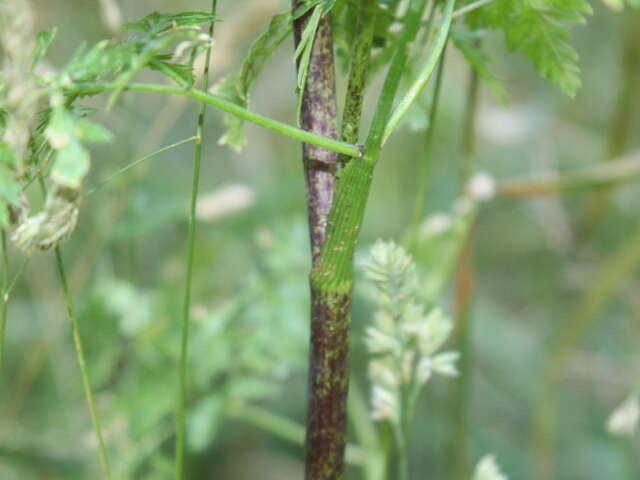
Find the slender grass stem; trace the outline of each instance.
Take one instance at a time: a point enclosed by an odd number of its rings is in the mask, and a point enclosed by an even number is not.
[[[395,109],[385,126],[381,145],[383,145],[399,124],[419,96],[421,92],[428,82],[441,57],[448,39],[449,31],[452,21],[452,16],[455,0],[448,0],[445,5],[441,23],[431,51],[420,71],[408,91]]]
[[[55,246],[54,252],[58,274],[62,288],[69,319],[71,323],[72,337],[76,354],[77,361],[80,369],[85,396],[98,446],[98,450],[103,479],[108,480],[112,480],[110,465],[108,459],[107,451],[102,432],[101,422],[95,404],[92,391],[88,369],[85,358],[84,349],[80,333],[79,324],[75,312],[73,300],[70,291],[65,268],[61,252],[59,246]],[[37,179],[43,194],[46,198],[47,189],[43,176],[38,174]]]
[[[103,179],[93,188],[88,191],[85,195],[85,197],[93,194],[102,188],[117,177],[129,171],[145,161],[174,148],[193,141],[199,141],[198,136],[192,136],[162,148],[142,157],[119,169]]]
[[[181,87],[168,85],[139,83],[131,83],[124,87],[125,91],[136,91],[188,97],[250,122],[294,139],[353,157],[361,156],[359,146],[321,136],[251,111],[225,99],[196,89],[186,89]],[[120,87],[114,83],[85,83],[68,86],[64,91],[88,94],[94,94],[114,90]]]
[[[350,389],[348,399],[348,404],[349,420],[359,444],[366,450],[368,461],[362,465],[365,480],[383,480],[387,478],[386,471],[387,469],[385,452],[383,448],[381,439],[370,413],[370,408],[365,397],[355,381],[350,382]],[[349,445],[347,448],[347,461],[349,461]]]
[[[433,138],[436,126],[437,114],[440,101],[441,86],[443,77],[446,54],[446,46],[442,54],[438,67],[432,102],[430,108],[428,123],[424,146],[424,159],[419,164],[417,176],[418,180],[418,184],[416,192],[410,230],[410,239],[412,244],[416,241],[418,230],[424,216],[426,195],[427,190],[429,169],[432,152]]]
[[[453,430],[449,447],[449,459],[448,464],[451,470],[449,477],[453,480],[463,480],[469,477],[469,455],[468,440],[469,406],[471,401],[472,357],[473,353],[471,333],[472,306],[475,286],[475,273],[473,261],[477,220],[474,218],[466,236],[458,261],[454,282],[454,328],[452,335],[454,347],[460,354],[458,381],[452,386],[451,415]],[[463,160],[462,185],[466,185],[473,172],[473,161],[476,139],[476,120],[479,85],[479,78],[475,69],[471,67],[467,92],[461,139]]]
[[[71,322],[72,332],[72,336],[81,373],[84,391],[97,441],[100,461],[104,480],[111,480],[112,477],[105,444],[100,419],[95,404],[91,387],[89,374],[87,366],[77,318],[74,309],[73,300],[70,293],[65,269],[61,253],[59,247],[56,247],[54,252],[59,276],[63,291],[68,315]]]
[[[2,268],[0,294],[0,370],[2,369],[4,357],[5,336],[7,316],[9,296],[9,263],[7,247],[6,234],[4,230],[0,230],[0,248],[2,249],[1,256]]]
[[[393,105],[409,55],[411,45],[420,29],[422,15],[426,4],[426,0],[411,0],[405,15],[402,32],[391,61],[376,108],[365,146],[365,157],[375,164],[384,141],[388,136],[387,132]],[[432,57],[439,58],[439,51],[437,55],[430,54],[427,61],[431,61]]]
[[[187,378],[188,364],[188,351],[191,301],[195,245],[197,221],[196,214],[202,155],[202,145],[206,104],[201,102],[197,120],[191,195],[188,234],[186,256],[186,273],[181,326],[181,343],[178,370],[178,382],[176,424],[175,465],[175,480],[181,480],[185,479],[186,419],[186,408],[188,392]],[[202,82],[204,91],[208,89],[209,71],[211,56],[211,47],[209,46],[206,51],[204,72]],[[211,14],[215,17],[217,4],[217,0],[212,0]],[[213,39],[214,21],[212,21],[209,28],[209,36]]]

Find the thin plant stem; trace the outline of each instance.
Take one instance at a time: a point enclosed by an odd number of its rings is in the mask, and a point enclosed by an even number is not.
[[[119,169],[103,179],[93,188],[88,191],[85,195],[85,197],[93,194],[102,188],[117,177],[129,171],[145,161],[174,148],[190,142],[199,140],[198,136],[192,136],[162,148],[144,156]]]
[[[366,449],[368,461],[362,466],[365,480],[384,480],[386,476],[387,465],[386,464],[386,453],[383,448],[381,439],[370,413],[370,408],[356,381],[351,380],[348,400],[348,404],[349,420],[359,444]],[[347,462],[349,448],[347,446]]]
[[[2,369],[4,357],[5,336],[9,297],[9,261],[7,247],[6,234],[4,230],[0,230],[0,248],[2,249],[1,256],[2,267],[0,295],[0,370]]]
[[[449,31],[452,21],[452,16],[455,0],[447,0],[443,11],[442,22],[439,27],[439,31],[435,38],[431,53],[427,58],[416,78],[384,126],[384,132],[382,135],[381,145],[383,145],[413,105],[428,82],[441,57],[448,39]],[[404,55],[409,54],[406,51]]]
[[[458,364],[459,376],[452,388],[451,413],[453,428],[452,440],[449,446],[449,459],[447,463],[451,469],[449,477],[453,480],[463,480],[469,477],[468,440],[467,436],[469,420],[469,405],[471,400],[472,360],[471,314],[475,285],[475,274],[473,260],[476,226],[475,217],[469,229],[460,254],[454,280],[454,328],[452,334],[455,349],[460,353],[460,360]],[[476,139],[476,124],[479,84],[479,76],[474,68],[470,68],[470,72],[463,123],[462,148],[463,161],[462,186],[466,185],[473,172],[473,161]]]
[[[404,426],[398,425],[394,425],[394,435],[396,446],[397,458],[398,480],[408,480],[408,454],[407,435]],[[400,422],[404,424],[404,419]]]
[[[516,197],[526,197],[557,194],[565,192],[572,192],[609,187],[626,182],[636,181],[640,175],[640,151],[636,151],[624,157],[613,159],[593,167],[589,167],[574,173],[566,173],[561,176],[550,176],[546,178],[532,179],[516,179],[497,181],[495,189],[495,196],[509,198]]]
[[[87,366],[77,318],[75,314],[73,302],[69,289],[66,273],[61,253],[60,248],[56,247],[54,252],[59,276],[65,300],[68,315],[71,322],[73,342],[76,352],[78,364],[80,368],[85,395],[98,445],[98,449],[103,478],[107,480],[111,480],[112,477],[105,444],[100,419],[95,404],[91,387],[89,374]]]
[[[410,230],[411,243],[415,242],[421,221],[424,215],[428,178],[429,168],[431,160],[433,140],[435,130],[441,90],[446,54],[446,46],[442,54],[438,67],[433,96],[430,108],[428,123],[424,145],[424,159],[419,164],[417,176],[418,182]]]
[[[389,124],[394,101],[396,97],[409,55],[411,46],[420,28],[422,15],[426,4],[426,0],[411,0],[405,15],[402,32],[391,61],[376,108],[365,146],[365,159],[373,163],[377,161],[381,147],[389,134]],[[439,59],[440,51],[435,54],[432,50],[432,54],[428,56],[427,64]]]
[[[353,157],[361,156],[359,146],[321,136],[273,119],[249,110],[222,98],[197,89],[186,89],[178,86],[141,83],[132,83],[125,86],[124,91],[136,91],[188,97],[211,106],[219,110],[230,114],[288,137],[294,139]],[[121,87],[114,83],[84,83],[65,87],[65,91],[83,94],[94,94],[114,90]]]
[[[176,422],[175,463],[175,480],[181,480],[185,479],[186,419],[186,409],[188,390],[187,381],[189,332],[195,244],[197,222],[196,213],[202,155],[203,128],[206,110],[206,104],[201,102],[197,120],[191,195],[188,234],[186,256],[186,273],[182,315],[180,353],[178,369],[178,382]],[[204,72],[202,82],[204,91],[208,90],[209,70],[211,55],[211,45],[206,51]],[[212,0],[211,14],[215,16],[217,4],[217,0]],[[213,39],[214,25],[213,20],[209,27],[209,37]]]

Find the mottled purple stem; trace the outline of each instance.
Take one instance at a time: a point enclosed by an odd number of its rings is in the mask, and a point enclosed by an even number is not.
[[[306,87],[303,93],[300,122],[303,129],[326,137],[337,139],[337,110],[335,90],[335,76],[332,27],[330,15],[325,15],[319,22],[308,70]],[[303,159],[307,188],[308,215],[313,261],[317,259],[324,242],[327,217],[331,207],[334,192],[337,157],[336,153],[313,145],[303,144]],[[307,14],[294,22],[294,36],[296,47],[300,41],[307,19]],[[299,1],[293,0],[294,9],[299,5]]]
[[[310,480],[336,480],[341,477],[344,467],[344,455],[346,436],[347,361],[348,347],[336,349],[336,345],[348,346],[348,323],[344,323],[345,328],[333,329],[335,315],[348,318],[350,295],[337,299],[330,298],[311,284],[311,327],[306,444],[306,468],[305,479]],[[326,14],[319,22],[308,69],[306,85],[303,93],[300,122],[303,129],[328,137],[337,138],[337,110],[335,90],[335,73],[331,16]],[[313,265],[318,261],[325,239],[325,232],[334,194],[337,154],[313,145],[303,144],[303,160],[307,189],[308,217]],[[299,43],[307,20],[305,15],[294,22],[294,36],[296,47]],[[293,8],[297,7],[300,2],[293,0]],[[336,308],[336,300],[340,307]]]

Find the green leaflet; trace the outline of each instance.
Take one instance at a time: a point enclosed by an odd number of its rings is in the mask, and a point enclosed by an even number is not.
[[[39,32],[36,37],[36,45],[35,50],[33,56],[32,65],[32,69],[42,59],[51,43],[52,43],[57,33],[57,27],[53,27]]]
[[[513,50],[520,50],[527,55],[542,76],[559,86],[567,94],[573,97],[581,85],[579,75],[580,71],[577,62],[579,56],[569,42],[570,38],[569,28],[573,25],[583,23],[585,15],[593,12],[586,0],[498,0],[469,14],[468,19],[471,25],[481,28],[485,27],[503,30],[508,47]]]
[[[294,20],[298,18],[311,8],[314,8],[306,23],[296,50],[294,54],[294,58],[297,63],[297,88],[298,92],[297,113],[297,118],[299,119],[302,106],[303,95],[306,83],[311,56],[316,35],[320,20],[325,15],[335,6],[336,0],[309,0],[294,12],[293,16]]]
[[[263,68],[266,62],[275,50],[292,31],[292,16],[291,12],[285,13],[273,16],[267,30],[258,37],[251,46],[248,54],[243,64],[240,75],[237,82],[237,88],[239,96],[248,104],[249,100],[249,92]]]
[[[273,16],[266,30],[252,44],[239,74],[226,77],[214,87],[212,91],[235,103],[244,107],[248,107],[251,90],[267,61],[280,44],[288,37],[292,30],[293,15],[291,11]],[[218,143],[228,145],[236,151],[240,151],[246,143],[246,137],[244,133],[244,120],[231,115],[225,115],[223,121],[227,129]]]
[[[209,23],[218,19],[210,13],[205,11],[188,11],[175,14],[163,14],[158,12],[154,12],[136,21],[125,24],[122,29],[142,32],[154,36],[165,30],[177,27],[194,27]]]
[[[87,50],[84,46],[80,47],[63,72],[77,82],[89,82],[116,75],[115,82],[121,87],[112,93],[108,103],[109,107],[113,104],[122,90],[135,76],[139,71],[146,67],[161,72],[182,87],[189,88],[193,82],[193,63],[198,54],[206,48],[210,40],[196,27],[201,24],[210,22],[213,17],[207,12],[186,12],[172,15],[154,13],[124,27],[140,33],[123,42],[103,41]],[[167,52],[171,47],[176,50]]]
[[[80,188],[82,181],[89,171],[90,161],[90,155],[87,149],[83,146],[82,142],[93,143],[106,143],[112,140],[112,134],[103,127],[85,119],[76,117],[62,106],[54,106],[49,124],[45,131],[46,138],[55,152],[54,161],[51,175],[53,180],[56,184],[76,190]]]
[[[318,26],[323,13],[322,5],[317,5],[309,18],[301,36],[300,41],[296,49],[294,56],[298,64],[298,68],[297,87],[301,98],[305,85],[314,41]]]
[[[244,131],[244,120],[236,116],[228,114],[224,115],[223,122],[226,128],[225,132],[218,142],[221,145],[227,145],[237,152],[241,151],[247,141]],[[212,92],[238,105],[245,106],[245,102],[240,96],[237,86],[238,82],[238,78],[237,73],[224,78],[210,90]]]
[[[193,84],[194,79],[192,65],[173,63],[165,60],[171,59],[169,55],[157,55],[149,62],[148,67],[153,70],[159,71],[176,82],[179,85],[186,88]]]
[[[108,74],[118,73],[128,68],[131,64],[136,55],[136,49],[133,43],[112,44],[110,41],[105,40],[98,43],[87,51],[84,45],[78,49],[65,69],[65,73],[71,77],[74,81],[83,82],[94,81]]]

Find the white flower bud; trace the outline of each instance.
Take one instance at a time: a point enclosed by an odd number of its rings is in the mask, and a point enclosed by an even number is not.
[[[617,436],[633,436],[637,428],[640,415],[640,404],[639,395],[635,394],[629,397],[619,406],[611,414],[607,422],[607,429],[610,434]]]
[[[500,470],[493,455],[488,455],[481,459],[476,468],[473,475],[472,480],[509,480]]]

